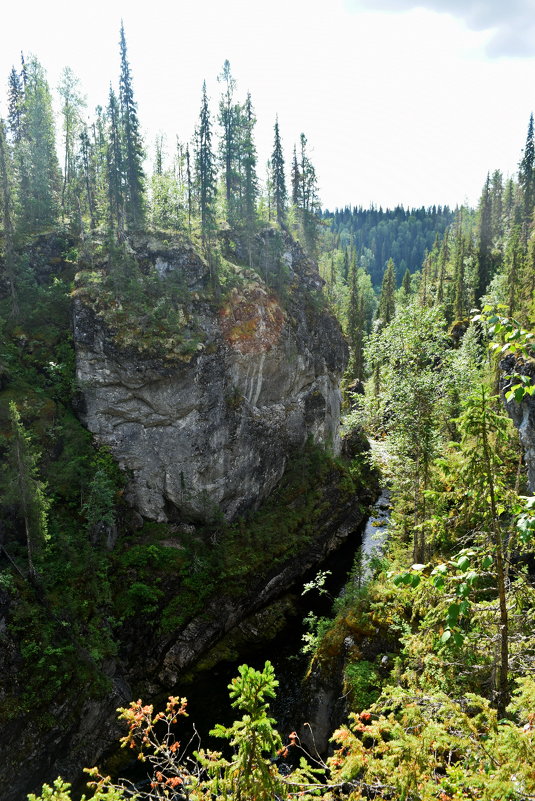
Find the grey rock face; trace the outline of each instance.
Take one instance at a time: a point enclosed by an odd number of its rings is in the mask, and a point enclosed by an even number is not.
[[[205,520],[222,513],[228,521],[247,508],[255,507],[270,493],[283,474],[289,453],[303,446],[309,437],[337,451],[340,402],[339,381],[347,360],[347,348],[336,322],[310,294],[321,286],[321,279],[298,245],[288,240],[282,259],[292,284],[284,306],[258,275],[248,272],[247,280],[224,297],[218,305],[199,297],[198,290],[206,283],[207,267],[190,249],[166,248],[154,238],[133,244],[134,255],[163,279],[176,272],[189,287],[192,313],[202,333],[202,340],[190,360],[149,355],[141,350],[119,348],[102,318],[80,300],[75,302],[74,325],[78,379],[83,396],[81,418],[100,444],[106,445],[129,474],[129,501],[144,517],[158,521],[186,518]]]
[[[524,452],[524,456],[527,469],[528,485],[530,492],[535,493],[535,396],[526,395],[521,403],[514,400],[504,401],[505,408],[518,430],[520,439]],[[531,362],[522,363],[509,356],[501,362],[500,367],[504,375],[518,374],[530,376],[535,382],[535,365]],[[511,381],[502,378],[502,390],[506,390]]]

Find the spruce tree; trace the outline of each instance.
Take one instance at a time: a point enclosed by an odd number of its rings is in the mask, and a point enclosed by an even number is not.
[[[269,224],[273,218],[274,214],[275,203],[273,193],[273,184],[272,163],[270,158],[268,158],[266,164],[266,170],[265,189],[263,201],[263,205],[265,205],[265,219]]]
[[[80,138],[82,133],[82,113],[85,103],[79,89],[79,81],[70,68],[66,67],[63,71],[58,89],[62,102],[64,149],[63,178],[61,196],[61,205],[63,217],[69,218],[71,222],[80,211],[80,191],[78,171],[78,166]]]
[[[231,759],[223,758],[216,762],[211,754],[200,753],[201,764],[209,777],[209,788],[212,797],[241,800],[268,801],[287,798],[288,793],[284,778],[275,764],[274,754],[282,752],[282,742],[278,733],[274,728],[275,720],[269,716],[269,699],[275,698],[275,690],[278,685],[272,664],[267,660],[261,672],[242,664],[238,669],[239,675],[228,685],[233,706],[243,713],[242,717],[231,726],[216,725],[209,734],[229,740],[234,750]]]
[[[431,301],[431,286],[432,260],[430,254],[426,253],[423,263],[421,273],[421,278],[419,290],[420,300],[420,306],[428,306],[432,305]]]
[[[196,178],[197,182],[203,243],[207,248],[212,239],[215,229],[216,218],[215,214],[216,184],[215,158],[212,148],[212,133],[209,107],[206,86],[204,81],[202,89],[202,96],[196,147]]]
[[[515,206],[515,181],[511,178],[507,180],[505,187],[503,203],[503,211],[504,227],[508,230],[513,221]]]
[[[525,146],[522,158],[519,165],[519,182],[522,189],[523,197],[523,212],[525,231],[525,236],[527,239],[527,227],[531,220],[535,203],[535,147],[534,124],[533,112],[530,116]]]
[[[390,258],[387,263],[382,283],[377,315],[383,325],[388,325],[394,317],[395,311],[395,301],[396,277],[394,261]]]
[[[274,129],[274,146],[271,161],[271,180],[276,219],[279,225],[284,225],[286,217],[287,193],[285,175],[285,166],[279,128],[278,118],[276,118]]]
[[[16,317],[19,311],[18,300],[15,282],[15,263],[12,188],[9,173],[9,155],[4,121],[0,118],[0,194],[2,213],[4,241],[4,271],[11,298],[11,314]]]
[[[97,106],[95,120],[87,132],[90,143],[89,151],[90,159],[90,175],[93,182],[94,213],[97,223],[106,219],[108,202],[108,142],[107,129],[108,125],[107,114],[101,106]]]
[[[507,288],[508,296],[507,300],[508,310],[507,312],[509,317],[515,317],[518,310],[518,304],[522,289],[522,283],[520,279],[523,273],[524,259],[520,226],[516,225],[513,228],[508,239],[505,257],[505,265],[507,281]]]
[[[119,91],[121,130],[124,142],[125,204],[126,221],[129,227],[138,228],[142,226],[144,219],[144,193],[143,148],[137,111],[137,105],[134,99],[131,74],[127,54],[124,26],[121,22],[120,37],[120,49],[121,63]]]
[[[186,175],[186,188],[188,228],[188,232],[191,238],[192,228],[193,206],[193,195],[194,197],[192,171],[189,145],[186,145],[185,155]]]
[[[96,206],[96,187],[95,160],[93,150],[93,145],[88,132],[87,126],[83,126],[80,135],[80,159],[81,177],[85,199],[85,204],[90,221],[90,226],[91,230],[95,230],[97,213]]]
[[[300,163],[299,167],[301,188],[300,193],[300,203],[301,219],[305,240],[310,253],[316,255],[318,232],[318,222],[317,213],[319,205],[317,187],[317,181],[316,172],[308,154],[308,142],[303,132],[300,136]]]
[[[20,224],[23,231],[34,232],[50,227],[56,222],[59,210],[59,196],[61,184],[61,176],[56,152],[55,127],[50,90],[43,68],[36,58],[32,58],[25,67],[26,78],[22,116],[21,138],[15,145],[15,159],[18,169],[18,195],[20,199]]]
[[[16,143],[20,141],[22,137],[23,116],[24,90],[21,76],[12,66],[8,81],[8,126],[11,142]]]
[[[342,271],[342,277],[345,284],[349,283],[349,257],[348,248],[346,247],[343,254]]]
[[[436,302],[439,304],[443,304],[445,292],[446,269],[449,258],[449,229],[445,230],[440,249],[438,261],[437,283],[436,290]]]
[[[254,113],[250,93],[248,93],[243,110],[242,137],[241,147],[243,171],[243,212],[249,255],[250,265],[252,261],[252,244],[256,226],[258,186],[258,180],[256,172],[257,157],[253,134],[256,119]]]
[[[492,214],[490,184],[490,174],[487,177],[480,201],[479,210],[478,242],[477,263],[477,283],[475,289],[475,300],[477,305],[485,292],[488,285],[493,275],[492,234]]]
[[[292,203],[295,208],[300,207],[301,189],[301,179],[299,165],[297,157],[297,152],[296,147],[294,144],[293,152],[291,174],[292,196]]]
[[[8,463],[12,468],[12,474],[14,478],[10,494],[14,505],[24,525],[29,576],[34,580],[37,575],[35,564],[35,558],[44,543],[47,531],[47,513],[48,503],[46,498],[44,485],[39,479],[37,473],[37,466],[38,454],[34,451],[29,436],[25,430],[15,403],[11,401],[9,405],[9,420],[11,428],[11,438],[8,456]]]
[[[359,287],[357,265],[354,259],[351,265],[349,282],[350,286],[350,292],[348,314],[348,324],[347,331],[349,343],[351,351],[350,364],[350,368],[353,378],[362,382],[364,362],[363,353],[363,346],[365,319],[364,296]]]
[[[403,276],[401,286],[405,296],[407,299],[411,293],[411,275],[408,267],[407,267]]]
[[[123,238],[125,227],[125,202],[123,153],[121,139],[119,108],[117,98],[113,89],[110,85],[107,113],[108,123],[108,138],[106,151],[108,202],[108,219],[110,230],[117,232],[118,238]]]
[[[466,288],[465,283],[465,268],[466,240],[462,225],[462,207],[459,215],[455,241],[454,264],[453,287],[453,320],[460,321],[464,319],[466,310],[465,295]]]
[[[504,199],[503,178],[502,174],[499,170],[495,170],[492,175],[491,180],[491,197],[492,219],[492,225],[493,237],[498,240],[502,239],[504,231],[503,221],[504,203]]]
[[[225,60],[222,71],[217,80],[224,86],[219,106],[219,122],[223,130],[221,141],[221,160],[225,189],[225,195],[227,214],[227,219],[232,223],[236,222],[237,169],[236,164],[238,148],[239,110],[233,99],[236,83],[231,73],[230,62]]]

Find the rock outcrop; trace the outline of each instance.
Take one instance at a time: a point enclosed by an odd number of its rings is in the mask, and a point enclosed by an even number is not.
[[[0,734],[0,801],[16,801],[59,774],[76,783],[84,766],[94,764],[117,739],[116,706],[127,704],[131,694],[149,700],[167,694],[220,640],[251,620],[250,630],[287,593],[359,527],[375,494],[374,479],[354,481],[340,464],[330,461],[324,474],[303,470],[311,484],[299,480],[279,509],[296,520],[291,549],[282,526],[277,526],[271,558],[260,548],[262,559],[241,583],[231,569],[185,619],[164,615],[176,596],[184,609],[180,593],[187,573],[174,561],[157,576],[146,570],[140,580],[133,568],[123,577],[121,563],[134,528],[141,538],[145,519],[171,524],[146,528],[167,530],[161,546],[185,554],[184,541],[202,543],[205,531],[226,528],[222,523],[259,508],[279,482],[278,492],[285,488],[291,468],[281,483],[288,461],[312,441],[339,453],[340,378],[347,362],[347,348],[339,327],[324,305],[318,271],[296,242],[274,231],[266,231],[256,240],[258,272],[226,262],[220,287],[214,284],[211,267],[185,241],[147,235],[132,237],[125,262],[111,265],[112,255],[92,256],[77,283],[74,305],[74,341],[79,394],[76,411],[99,444],[106,445],[128,476],[127,499],[135,511],[122,510],[115,526],[94,536],[102,561],[115,561],[109,577],[114,594],[116,655],[91,667],[96,682],[83,699],[65,683],[40,721],[24,706]],[[149,616],[144,607],[130,617],[120,605],[123,582],[149,590],[156,586],[158,600]],[[19,647],[14,634],[5,633],[2,666],[9,696],[19,699],[18,671]],[[0,634],[11,614],[8,595],[0,594]],[[230,237],[227,254],[243,264],[245,255]],[[311,486],[315,494],[312,503],[301,503]],[[206,539],[203,548],[217,547],[217,540]],[[261,516],[273,498],[255,514]]]
[[[302,447],[309,438],[337,451],[340,402],[339,381],[347,360],[347,348],[337,324],[316,295],[322,283],[314,267],[297,244],[288,238],[278,262],[266,265],[265,274],[268,279],[283,267],[285,271],[285,304],[258,274],[250,270],[236,271],[237,286],[224,291],[218,304],[204,289],[209,281],[208,266],[189,247],[163,245],[160,240],[139,237],[132,244],[132,256],[164,281],[177,276],[186,286],[181,311],[185,326],[195,324],[197,344],[186,356],[172,352],[154,354],[148,348],[117,345],[116,333],[104,317],[79,298],[75,303],[74,330],[78,381],[82,392],[81,418],[100,444],[106,445],[129,475],[129,500],[143,517],[158,521],[182,519],[205,520],[222,511],[227,520],[260,503],[280,480],[290,453]]]
[[[518,430],[521,444],[524,451],[524,457],[527,470],[528,488],[530,492],[535,493],[535,396],[526,394],[520,403],[513,399],[509,401],[504,400],[505,407],[514,424]],[[535,362],[531,360],[521,361],[512,356],[508,356],[500,365],[503,377],[515,374],[529,376],[535,383]],[[504,393],[514,381],[504,377],[501,382]]]

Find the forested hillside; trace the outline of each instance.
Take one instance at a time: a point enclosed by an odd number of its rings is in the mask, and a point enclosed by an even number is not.
[[[386,264],[391,257],[398,268],[399,282],[407,269],[411,274],[420,269],[427,253],[431,251],[437,239],[441,239],[445,230],[452,222],[454,213],[447,207],[441,207],[406,209],[400,206],[392,210],[379,208],[365,209],[361,207],[338,209],[333,212],[326,211],[322,212],[323,219],[327,221],[333,234],[333,245],[338,249],[354,248],[359,262],[369,272],[373,285],[377,287],[381,284]]]
[[[152,147],[143,142],[125,36],[121,26],[118,83],[89,117],[77,77],[66,68],[58,90],[60,117],[56,120],[45,70],[35,56],[24,58],[9,74],[6,120],[0,120],[0,513],[1,800],[67,801],[85,760],[101,759],[123,731],[113,725],[113,710],[119,706],[128,754],[140,752],[146,774],[132,784],[117,777],[128,760],[100,761],[87,797],[97,799],[348,799],[527,799],[535,797],[534,481],[535,271],[535,149],[533,116],[514,180],[489,172],[477,208],[349,209],[321,213],[317,176],[304,133],[287,157],[276,120],[265,178],[257,166],[253,97],[240,95],[228,61],[222,66],[216,110],[202,87],[196,128],[170,143],[160,135]],[[323,560],[347,536],[355,536],[377,492],[378,470],[391,495],[388,540],[366,567],[357,561],[329,616],[308,615],[304,649],[311,660],[302,695],[342,699],[343,714],[329,754],[300,748],[307,721],[283,743],[268,712],[278,684],[269,661],[260,671],[243,665],[229,690],[239,721],[213,730],[229,747],[217,754],[198,744],[184,751],[173,731],[186,719],[186,701],[174,695],[185,673],[192,682],[201,656],[214,663],[279,632],[310,569],[321,571],[303,589],[326,596]],[[344,388],[341,443],[339,427],[340,379]]]

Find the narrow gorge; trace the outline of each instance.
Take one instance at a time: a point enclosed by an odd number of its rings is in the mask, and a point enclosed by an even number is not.
[[[105,462],[110,454],[118,468],[119,511],[112,516],[103,513],[88,530],[92,550],[106,565],[105,598],[84,602],[97,605],[64,648],[70,652],[63,675],[42,716],[38,706],[17,710],[20,676],[32,676],[19,643],[12,636],[3,655],[4,701],[15,709],[0,735],[3,767],[1,801],[14,801],[58,775],[76,783],[84,766],[95,764],[118,737],[115,708],[140,695],[147,701],[167,696],[207,656],[217,664],[218,643],[232,641],[240,631],[241,651],[276,635],[295,612],[293,600],[306,576],[358,530],[377,491],[377,481],[367,462],[363,437],[343,446],[340,440],[340,380],[347,362],[347,347],[338,324],[324,304],[317,267],[290,236],[267,230],[256,237],[256,270],[239,265],[240,241],[227,254],[225,284],[213,288],[209,264],[184,240],[138,235],[131,237],[121,260],[107,254],[70,264],[57,241],[41,242],[39,257],[44,282],[49,274],[46,261],[76,275],[72,310],[76,392],[71,403]],[[68,612],[53,610],[45,594],[40,603],[57,650],[57,629],[69,625]],[[103,656],[83,644],[84,631],[97,623],[107,642]],[[160,313],[145,322],[139,307],[139,293],[151,293]],[[132,271],[122,295],[108,290],[115,269]],[[5,626],[21,607],[4,595],[2,613]],[[80,703],[76,673],[85,664],[87,697]],[[30,593],[43,594],[38,582]],[[63,436],[58,449],[69,447]]]

